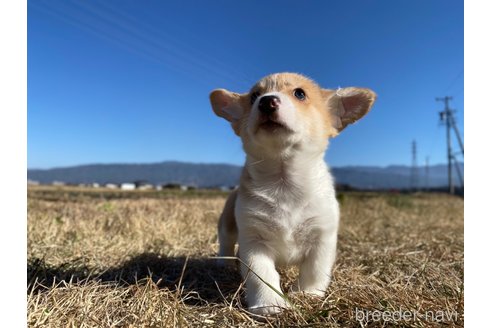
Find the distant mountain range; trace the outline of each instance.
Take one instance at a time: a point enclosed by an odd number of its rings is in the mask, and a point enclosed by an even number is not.
[[[48,169],[27,169],[27,179],[37,181],[43,184],[47,184],[57,181],[71,184],[90,183],[97,183],[101,184],[110,183],[118,184],[127,182],[142,181],[154,184],[176,183],[201,187],[234,186],[238,183],[241,171],[241,166],[225,164],[208,164],[167,161],[166,162],[146,164],[97,164]],[[410,166],[393,165],[388,167],[366,166],[348,166],[331,168],[337,184],[343,184],[362,189],[375,189],[408,188],[410,184],[410,174],[411,170]],[[439,165],[428,166],[428,183],[426,183],[425,167],[418,167],[419,177],[419,186],[424,187],[441,187],[447,185],[447,165]],[[455,183],[460,184],[453,166],[453,172]],[[461,162],[459,165],[462,175],[464,166]]]

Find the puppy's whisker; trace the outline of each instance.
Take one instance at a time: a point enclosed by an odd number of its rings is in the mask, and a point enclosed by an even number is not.
[[[256,165],[265,161],[265,159],[260,160],[255,162],[250,163],[249,162],[247,166],[249,167],[255,165]]]

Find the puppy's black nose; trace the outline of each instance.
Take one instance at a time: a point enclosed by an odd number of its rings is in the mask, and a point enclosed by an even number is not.
[[[281,102],[279,97],[272,95],[268,95],[270,96],[263,96],[260,100],[258,106],[259,111],[264,114],[268,115],[271,114],[277,110],[278,110]]]

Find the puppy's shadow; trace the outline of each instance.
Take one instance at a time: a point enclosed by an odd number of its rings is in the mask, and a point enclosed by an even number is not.
[[[175,291],[179,283],[184,294],[193,293],[196,297],[185,298],[190,305],[199,305],[204,302],[209,303],[222,303],[236,292],[241,282],[241,277],[236,267],[223,267],[218,265],[216,259],[196,258],[176,257],[168,257],[155,253],[144,253],[134,257],[118,266],[99,272],[81,263],[71,262],[56,266],[51,266],[41,259],[37,258],[28,260],[27,273],[28,293],[34,288],[39,290],[44,286],[50,286],[54,282],[65,281],[79,281],[88,280],[115,283],[120,286],[127,286],[141,283],[143,279],[152,279],[159,287]],[[34,284],[35,280],[39,284]]]

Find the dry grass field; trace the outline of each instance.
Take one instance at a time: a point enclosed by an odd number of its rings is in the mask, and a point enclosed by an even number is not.
[[[240,276],[235,269],[223,269],[217,266],[214,259],[218,246],[216,239],[216,224],[226,196],[219,192],[164,192],[84,190],[75,188],[29,187],[28,192],[28,283],[28,327],[246,327],[253,326],[276,327],[294,326],[317,327],[379,327],[383,326],[418,327],[463,326],[463,270],[464,266],[463,239],[463,199],[439,194],[400,195],[376,193],[343,193],[339,195],[342,214],[336,263],[333,280],[323,300],[301,295],[287,295],[294,306],[280,315],[261,322],[251,319],[246,310]],[[282,271],[284,291],[293,282],[296,271],[292,268]]]

